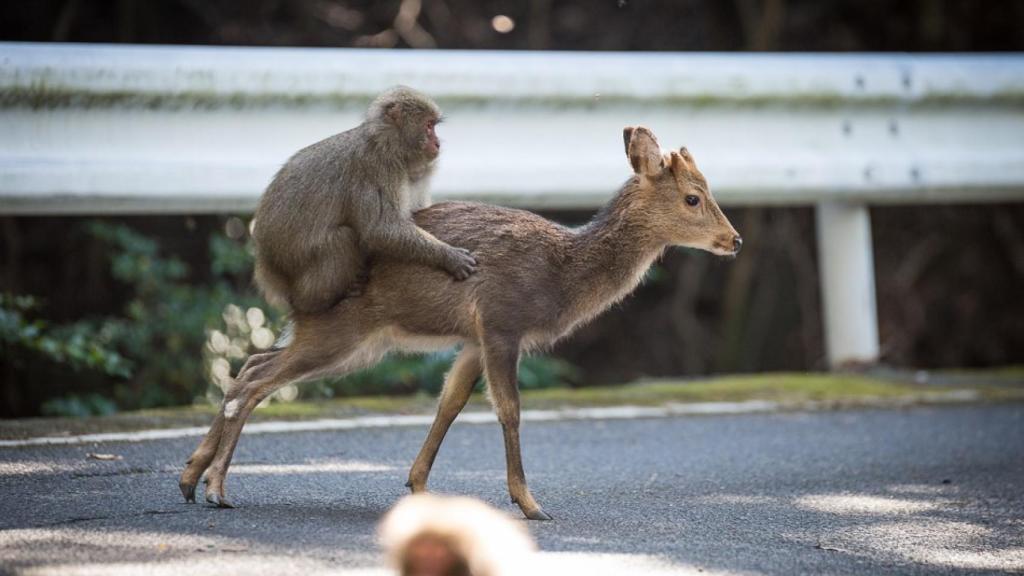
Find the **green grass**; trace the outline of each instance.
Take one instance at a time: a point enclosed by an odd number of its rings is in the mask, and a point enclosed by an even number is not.
[[[788,403],[815,401],[847,400],[861,398],[887,398],[919,394],[921,387],[853,375],[775,373],[766,375],[734,376],[692,381],[668,380],[648,381],[626,386],[596,387],[571,390],[559,389],[536,391],[524,396],[525,403],[547,405],[558,404],[594,406],[626,404],[643,405],[656,405],[671,402],[731,402],[749,400],[767,400]]]
[[[813,403],[818,406],[904,405],[938,400],[939,395],[954,390],[974,390],[981,402],[1024,402],[1024,369],[1013,367],[986,371],[943,371],[931,373],[931,385],[921,385],[906,377],[881,378],[858,374],[800,373],[779,373],[720,377],[696,380],[650,380],[628,385],[571,389],[567,388],[523,391],[522,403],[523,409],[548,409],[623,405],[656,406],[669,403],[730,402],[765,400],[796,408]],[[55,418],[0,421],[0,438],[12,438],[184,426],[205,426],[218,408],[209,404],[183,407],[148,410],[85,419]],[[253,416],[254,420],[293,420],[347,417],[370,414],[428,414],[434,412],[436,398],[421,394],[412,396],[368,396],[308,402],[275,403],[259,408]],[[468,410],[489,409],[486,398],[481,394],[473,394]]]

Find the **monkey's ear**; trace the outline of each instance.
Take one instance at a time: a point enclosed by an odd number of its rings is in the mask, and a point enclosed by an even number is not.
[[[624,137],[626,148],[626,152],[635,173],[640,175],[653,176],[661,172],[664,167],[664,160],[658,143],[653,133],[645,127],[640,126],[633,128],[625,128]]]
[[[402,110],[400,104],[397,102],[390,102],[385,107],[383,112],[385,117],[390,122],[397,126],[401,126],[402,116]]]

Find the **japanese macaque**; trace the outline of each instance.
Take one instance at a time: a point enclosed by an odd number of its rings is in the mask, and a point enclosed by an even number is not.
[[[431,204],[427,186],[441,147],[434,128],[441,119],[441,111],[429,97],[410,88],[399,86],[382,93],[371,104],[363,124],[304,148],[291,157],[271,181],[257,208],[253,235],[256,251],[255,281],[270,304],[304,314],[322,312],[347,296],[358,296],[370,260],[379,259],[424,264],[447,271],[456,280],[464,280],[476,271],[476,260],[467,250],[446,244],[414,223],[412,213]]]
[[[533,561],[535,545],[525,528],[502,513],[477,500],[461,497],[445,497],[427,494],[420,494],[404,498],[387,515],[382,522],[379,530],[381,542],[390,561],[402,576],[497,576],[527,574]]]

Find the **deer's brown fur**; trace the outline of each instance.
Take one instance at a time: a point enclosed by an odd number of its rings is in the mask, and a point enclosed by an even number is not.
[[[668,246],[681,245],[730,256],[738,251],[741,239],[716,204],[687,149],[663,154],[650,130],[640,127],[625,129],[626,152],[635,173],[590,224],[571,230],[529,212],[482,204],[449,202],[434,205],[415,214],[416,224],[448,244],[469,248],[477,258],[480,271],[463,282],[454,282],[445,272],[423,265],[393,261],[374,263],[363,296],[344,300],[325,313],[294,316],[294,339],[288,347],[253,356],[238,376],[208,434],[193,455],[181,479],[182,491],[189,500],[204,469],[207,474],[207,501],[226,506],[223,483],[233,450],[246,418],[260,401],[282,386],[298,380],[367,368],[391,350],[424,351],[464,345],[446,379],[434,424],[409,474],[409,485],[414,492],[424,491],[431,465],[450,424],[465,405],[477,378],[483,373],[505,438],[509,492],[527,518],[549,519],[530,493],[522,467],[519,442],[518,360],[524,352],[552,344],[635,289],[648,267]],[[697,197],[696,205],[688,204],[687,197]]]

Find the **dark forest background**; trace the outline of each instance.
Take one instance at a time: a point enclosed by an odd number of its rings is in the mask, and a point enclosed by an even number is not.
[[[0,9],[0,34],[5,40],[292,46],[359,46],[474,49],[718,51],[774,50],[785,51],[1004,51],[1024,48],[1024,3],[1012,0],[531,0],[513,1],[459,0],[37,0],[29,2],[5,2]],[[515,26],[507,33],[497,32],[491,22],[497,14],[509,17]]]
[[[877,0],[592,0],[535,0],[520,2],[457,0],[332,1],[326,0],[166,0],[138,1],[40,0],[0,3],[0,40],[34,41],[468,49],[715,51],[1010,51],[1024,49],[1024,2],[968,0],[881,1]],[[635,294],[553,351],[578,368],[571,382],[586,385],[628,381],[639,377],[775,370],[825,369],[813,211],[809,208],[747,208],[726,210],[745,240],[744,254],[733,262],[679,249],[666,255]],[[883,363],[906,368],[975,367],[1024,363],[1024,204],[979,206],[957,205],[872,208],[872,216]],[[37,312],[51,324],[66,323],[121,311],[131,291],[110,267],[110,236],[86,233],[81,218],[0,218],[0,293],[33,295],[45,303]],[[191,271],[188,283],[213,283],[218,262],[209,240],[232,226],[227,216],[106,218],[103,222],[123,224],[158,243],[160,253],[178,258]],[[69,390],[51,374],[33,393],[5,359],[6,414],[36,414],[44,402]],[[584,221],[589,214],[547,213],[568,224]],[[154,404],[188,400],[188,394],[153,400]],[[245,278],[233,280],[239,289],[252,294]]]

